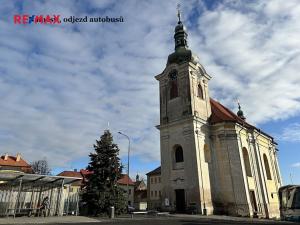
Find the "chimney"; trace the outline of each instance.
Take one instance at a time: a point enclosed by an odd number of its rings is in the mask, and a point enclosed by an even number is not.
[[[19,153],[17,153],[16,158],[16,162],[19,162],[21,158],[21,154]]]
[[[8,153],[5,153],[4,158],[5,161],[9,160],[8,159]]]

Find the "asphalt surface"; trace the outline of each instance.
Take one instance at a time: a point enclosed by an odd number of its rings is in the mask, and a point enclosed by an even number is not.
[[[93,224],[100,225],[109,225],[113,224],[126,225],[203,225],[216,224],[220,225],[225,224],[231,224],[235,225],[242,224],[254,224],[252,225],[259,224],[288,224],[292,225],[297,223],[274,221],[268,220],[270,221],[262,220],[262,221],[247,219],[238,221],[230,220],[217,219],[207,218],[203,218],[173,217],[158,218],[156,217],[150,218],[152,217],[140,217],[138,218],[121,218],[110,220],[106,219],[98,222],[94,222],[84,223],[86,222],[78,223],[67,223],[67,224],[72,225],[78,224],[85,225],[89,225]],[[64,223],[46,223],[52,225],[66,224]]]

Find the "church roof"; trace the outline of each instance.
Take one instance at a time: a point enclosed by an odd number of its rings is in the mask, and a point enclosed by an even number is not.
[[[229,109],[227,108],[217,101],[211,98],[210,99],[212,113],[210,119],[210,123],[213,124],[219,123],[222,122],[231,122],[238,123],[245,127],[249,129],[255,129],[262,133],[263,134],[269,137],[273,140],[273,137],[269,135],[252,125],[248,123],[244,120],[238,116],[233,112]]]
[[[246,122],[230,110],[224,106],[222,104],[211,98],[210,101],[211,105],[212,113],[210,120],[210,123],[215,124],[215,123],[224,122],[236,122],[245,126],[248,128],[254,128],[254,127]]]

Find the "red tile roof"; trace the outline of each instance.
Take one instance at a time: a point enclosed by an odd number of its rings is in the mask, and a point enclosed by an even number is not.
[[[118,184],[127,185],[127,183],[130,185],[135,185],[135,183],[130,179],[132,178],[129,178],[127,174],[122,174],[122,176],[117,182]]]
[[[215,99],[210,99],[212,114],[210,118],[210,122],[213,124],[220,122],[235,122],[246,125],[251,126],[250,124],[246,123],[246,121],[237,116],[237,115],[227,108],[220,103],[214,100]]]
[[[248,123],[244,120],[242,119],[230,110],[224,106],[222,104],[211,98],[210,100],[212,113],[210,118],[210,122],[211,124],[215,124],[221,122],[233,122],[238,123],[245,127],[249,129],[255,129],[267,136],[271,138],[273,141],[273,137],[269,135],[252,125]]]
[[[73,177],[79,178],[83,178],[82,174],[80,172],[74,171],[64,171],[60,173],[57,176]],[[84,182],[83,179],[78,181],[77,181],[73,183],[72,182],[72,186],[84,186]]]
[[[58,176],[75,177],[82,178],[83,178],[82,174],[80,172],[74,171],[64,171],[58,174]]]
[[[0,159],[0,164],[1,166],[5,165],[10,166],[14,166],[25,167],[30,166],[26,161],[21,158],[19,159],[21,160],[17,161],[15,156],[8,156],[6,161],[5,159],[5,157],[3,154]]]
[[[93,171],[90,171],[85,169],[81,169],[80,172],[83,176],[93,174]]]
[[[5,155],[2,155],[0,158],[0,167],[6,168],[4,167],[20,168],[23,172],[28,173],[33,173],[31,165],[26,162],[25,160],[20,157],[20,158],[17,162],[17,157],[13,156],[7,156],[7,158],[5,161]]]

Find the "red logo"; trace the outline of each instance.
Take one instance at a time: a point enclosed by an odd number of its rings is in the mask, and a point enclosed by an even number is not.
[[[61,15],[31,15],[26,14],[22,15],[14,15],[14,24],[59,24],[61,23],[60,16]]]

